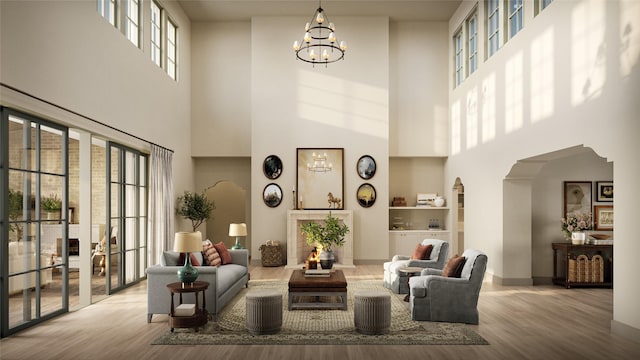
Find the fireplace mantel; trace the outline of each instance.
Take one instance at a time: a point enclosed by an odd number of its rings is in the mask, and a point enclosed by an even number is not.
[[[339,268],[350,267],[354,267],[353,262],[353,210],[289,210],[287,213],[287,263],[286,268],[301,269],[304,265],[305,261],[312,249],[312,247],[306,244],[304,236],[299,229],[300,222],[311,221],[324,221],[330,212],[332,216],[337,218],[347,225],[350,231],[345,235],[345,242],[343,246],[335,248],[336,261],[334,266]]]

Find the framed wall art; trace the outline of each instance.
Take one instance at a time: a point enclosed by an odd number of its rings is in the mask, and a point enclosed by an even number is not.
[[[614,191],[613,182],[609,181],[596,181],[596,202],[613,202]]]
[[[297,167],[296,192],[298,207],[301,209],[344,209],[344,148],[297,148]]]
[[[595,205],[594,208],[594,230],[613,230],[614,210],[612,205]]]
[[[376,198],[376,191],[372,184],[364,183],[358,188],[356,196],[359,204],[363,207],[368,208],[372,206],[375,202]]]
[[[283,169],[283,165],[281,160],[278,156],[274,155],[270,155],[265,158],[263,165],[263,172],[266,177],[273,180],[278,178],[282,173]]]
[[[591,213],[592,195],[592,183],[589,181],[564,181],[564,187],[563,191],[564,197],[564,209],[563,217],[578,213],[587,214]]]
[[[358,175],[363,179],[367,180],[372,178],[376,172],[376,163],[372,156],[367,155],[363,155],[365,156],[360,157],[358,161],[356,166]]]
[[[282,201],[283,195],[282,190],[279,185],[273,183],[269,183],[271,184],[266,185],[263,191],[263,200],[265,204],[269,207],[275,207],[279,206]]]

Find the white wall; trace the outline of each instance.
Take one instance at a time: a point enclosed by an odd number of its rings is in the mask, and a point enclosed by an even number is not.
[[[1,38],[0,79],[4,83],[146,140],[174,150],[173,172],[176,194],[192,187],[192,168],[189,145],[190,129],[190,25],[180,6],[168,1],[165,7],[179,27],[179,82],[172,80],[166,73],[151,62],[148,50],[149,33],[148,24],[149,15],[148,2],[144,5],[144,49],[138,49],[121,33],[97,13],[95,1],[1,1]],[[148,144],[65,112],[54,109],[39,102],[3,89],[2,104],[40,115],[60,123],[106,135],[121,143],[148,151]]]
[[[347,41],[349,48],[343,61],[325,67],[297,61],[290,45],[302,36],[306,19],[302,17],[258,17],[252,19],[251,107],[252,111],[252,206],[253,258],[259,258],[258,245],[269,239],[286,243],[286,212],[293,207],[292,192],[296,179],[296,147],[344,148],[344,208],[354,210],[354,259],[386,259],[388,255],[388,221],[387,217],[388,179],[389,87],[389,37],[388,18],[382,17],[363,18],[339,17],[330,18],[336,24],[338,39]],[[376,188],[378,200],[372,207],[364,209],[356,203],[357,187],[364,182],[357,174],[355,168],[358,158],[365,154],[371,155],[377,162],[377,174],[369,181]],[[282,188],[284,196],[282,204],[276,208],[269,208],[263,203],[262,190],[271,181],[262,174],[262,161],[270,154],[278,155],[283,160],[283,174],[275,182]]]
[[[250,68],[252,47],[251,40],[251,22],[238,22],[192,23],[192,71],[195,75],[192,80],[192,94],[191,98],[192,114],[191,148],[193,156],[249,156],[251,148],[251,125]],[[281,50],[286,53],[286,48]]]
[[[526,28],[505,44],[493,57],[479,64],[479,69],[460,86],[450,92],[451,144],[446,183],[452,183],[457,175],[465,185],[465,246],[485,250],[489,257],[488,272],[499,278],[508,279],[531,269],[530,261],[522,261],[520,266],[528,269],[514,268],[506,272],[503,260],[507,255],[517,259],[518,254],[510,252],[512,240],[503,233],[503,219],[508,209],[503,209],[503,180],[517,160],[583,144],[613,163],[613,176],[615,183],[614,316],[612,327],[618,330],[627,329],[640,329],[640,315],[635,307],[640,293],[640,284],[635,276],[635,259],[640,251],[640,243],[635,240],[635,224],[640,216],[637,180],[640,175],[640,164],[637,160],[640,144],[637,140],[640,128],[637,118],[640,108],[637,98],[640,93],[638,61],[640,46],[640,3],[636,1],[555,1],[534,19],[527,19]],[[458,24],[453,23],[465,16],[471,5],[464,2],[450,23],[450,39]],[[479,14],[484,14],[482,1]]]

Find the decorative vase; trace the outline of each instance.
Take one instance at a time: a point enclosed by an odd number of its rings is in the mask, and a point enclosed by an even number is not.
[[[442,196],[438,196],[434,201],[434,205],[437,207],[441,207],[444,206],[445,202],[445,200]]]
[[[322,269],[331,269],[333,266],[335,260],[335,256],[333,252],[330,250],[322,250],[319,257],[320,261],[320,266],[321,264]]]
[[[586,235],[586,233],[584,232],[572,232],[571,238],[572,244],[577,245],[581,245],[585,243]]]

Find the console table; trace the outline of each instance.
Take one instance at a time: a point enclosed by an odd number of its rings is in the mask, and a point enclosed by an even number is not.
[[[195,328],[197,332],[199,326],[200,327],[208,323],[208,314],[206,307],[205,291],[208,287],[210,283],[203,281],[196,281],[190,284],[185,284],[181,282],[177,282],[168,284],[167,287],[171,295],[171,311],[169,315],[169,326],[172,333],[175,328]],[[195,299],[195,314],[191,316],[175,316],[174,297],[175,294],[179,294],[179,304],[182,304],[182,293],[194,293]],[[198,293],[202,293],[202,307],[199,306],[198,297]]]
[[[569,243],[552,243],[552,247],[554,254],[554,260],[553,284],[565,286],[567,289],[573,287],[603,287],[612,288],[613,284],[613,245],[594,245],[588,244],[580,245],[576,245]],[[594,254],[602,256],[604,262],[603,266],[604,278],[604,282],[582,282],[570,281],[569,276],[569,267],[570,261],[580,255],[586,255],[591,258]]]

